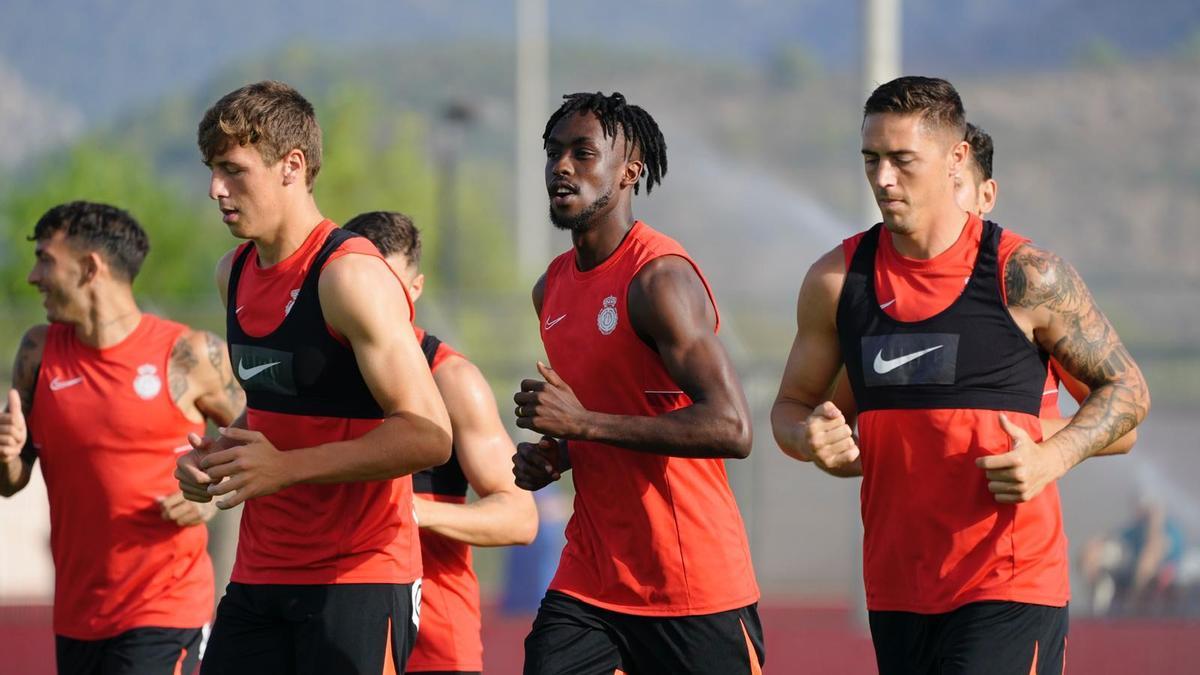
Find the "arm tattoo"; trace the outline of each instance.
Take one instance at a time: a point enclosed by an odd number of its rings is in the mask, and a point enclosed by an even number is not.
[[[1149,406],[1149,394],[1144,378],[1110,323],[1097,306],[1083,281],[1072,267],[1055,254],[1026,245],[1016,250],[1006,267],[1004,276],[1009,307],[1024,309],[1050,317],[1035,328],[1035,340],[1070,373],[1090,387],[1092,391],[1066,430],[1070,443],[1080,453],[1073,463],[1110,444],[1133,429],[1144,418]]]
[[[25,416],[29,415],[33,405],[33,398],[40,367],[41,341],[34,336],[32,330],[26,333],[22,339],[14,361],[12,379],[13,387],[18,391]]]
[[[222,340],[211,332],[205,332],[204,334],[208,359],[220,379],[222,392],[235,418],[245,406],[244,394],[233,375],[231,367],[225,359],[226,348]]]
[[[189,340],[189,336],[184,335],[177,340],[172,350],[168,366],[168,378],[170,393],[173,401],[178,404],[189,388],[189,376],[193,369],[199,364],[199,360]]]

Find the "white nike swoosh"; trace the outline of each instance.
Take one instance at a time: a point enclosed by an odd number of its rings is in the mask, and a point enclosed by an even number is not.
[[[247,380],[252,378],[266,370],[280,363],[281,362],[273,362],[249,368],[246,369],[239,358],[238,369],[239,377],[243,380]]]
[[[235,310],[235,314],[239,314],[244,308],[244,306],[238,306]]]
[[[896,298],[886,302],[882,304],[880,304],[880,309],[885,309],[896,302]]]
[[[553,320],[548,319],[545,323],[545,330],[548,330],[552,328],[560,322],[567,316],[564,314]]]
[[[882,356],[882,348],[877,354],[874,360],[873,367],[877,374],[885,374],[910,362],[926,354],[934,351],[943,347],[945,345],[938,345],[933,347],[892,359],[884,359]]]
[[[57,391],[82,383],[84,378],[81,376],[68,380],[59,380],[58,378],[54,378],[49,385],[50,391]]]

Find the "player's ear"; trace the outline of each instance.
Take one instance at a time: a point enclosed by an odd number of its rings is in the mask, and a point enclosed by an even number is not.
[[[291,185],[298,181],[302,183],[306,181],[306,157],[300,149],[296,148],[286,153],[281,161],[282,175],[284,185]]]
[[[998,183],[993,179],[989,179],[980,184],[979,189],[979,209],[981,215],[985,215],[994,209],[998,196]]]
[[[100,272],[107,267],[107,265],[101,254],[95,251],[89,251],[80,260],[80,266],[81,270],[80,279],[81,284],[85,284],[94,280],[98,277]]]
[[[644,162],[638,159],[630,159],[625,162],[624,170],[621,177],[620,188],[626,188],[631,187],[639,181],[644,170]]]
[[[970,145],[965,141],[960,141],[951,146],[948,158],[949,169],[952,176],[963,176],[967,169],[967,163],[970,158]]]
[[[425,279],[425,275],[423,273],[419,273],[413,277],[408,284],[408,289],[411,301],[415,303],[423,292],[423,287]]]

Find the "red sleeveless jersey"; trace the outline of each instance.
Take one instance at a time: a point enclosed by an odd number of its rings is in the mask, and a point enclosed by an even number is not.
[[[424,529],[420,533],[423,572],[421,592],[420,629],[405,672],[450,671],[482,671],[481,609],[479,583],[473,568],[471,546]],[[448,359],[465,357],[445,343],[440,343],[432,360],[431,370],[435,372]],[[416,492],[416,498],[460,504],[465,503],[465,497],[457,494],[440,494],[436,487],[430,492]],[[425,331],[416,326],[417,341],[424,340]],[[449,461],[458,462],[456,454]]]
[[[273,494],[248,500],[243,509],[236,559],[231,579],[244,584],[410,583],[421,576],[419,541],[413,515],[411,478],[406,476],[392,480],[294,485]],[[268,335],[280,327],[299,291],[313,261],[335,224],[325,220],[309,235],[299,249],[281,262],[266,268],[259,267],[256,250],[251,250],[238,285],[235,312],[242,331],[255,337]],[[282,452],[356,438],[382,424],[379,419],[356,419],[285,414],[246,407],[247,428],[261,432]],[[366,238],[355,237],[345,241],[326,263],[349,253],[382,257]]]
[[[1001,600],[1064,607],[1069,597],[1067,546],[1056,483],[1049,485],[1032,502],[1019,505],[999,505],[988,490],[984,472],[975,466],[975,457],[1009,452],[1011,442],[998,423],[999,411],[979,409],[870,410],[857,417],[864,476],[861,491],[864,530],[864,572],[869,610],[943,613],[974,601]],[[982,232],[982,220],[971,214],[958,240],[948,250],[929,260],[909,259],[897,252],[886,229],[880,236],[875,265],[875,291],[883,310],[897,321],[918,322],[938,314],[954,303],[974,267]],[[1028,240],[1004,230],[999,245],[999,284],[1003,291],[1003,271],[1011,254]],[[1039,419],[1026,413],[1006,412],[1007,417],[1038,441],[1042,437]],[[860,233],[842,243],[847,268],[864,233]]]
[[[661,456],[598,443],[569,441],[576,495],[559,568],[550,588],[603,608],[637,615],[676,616],[710,614],[756,603],[759,595],[742,520],[727,479],[724,461]],[[546,272],[540,331],[550,363],[588,410],[619,415],[656,416],[691,405],[691,400],[670,377],[658,354],[641,340],[631,326],[626,304],[628,285],[645,264],[661,256],[677,256],[689,261],[708,289],[702,273],[679,244],[638,220],[612,255],[597,267],[585,272],[577,270],[574,251],[567,251],[553,260]]]
[[[54,633],[79,640],[105,639],[137,627],[197,628],[211,620],[213,597],[213,571],[206,549],[207,531],[204,526],[181,527],[162,518],[158,499],[180,491],[173,474],[178,453],[191,449],[185,437],[191,432],[203,433],[203,424],[189,421],[172,400],[167,385],[169,356],[175,343],[189,328],[145,313],[136,329],[120,343],[100,351],[79,342],[71,325],[51,324],[46,338],[29,427],[42,468],[50,503],[52,557],[55,565]]]

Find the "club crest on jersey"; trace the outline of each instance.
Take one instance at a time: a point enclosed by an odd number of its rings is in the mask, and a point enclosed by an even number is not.
[[[160,392],[162,388],[162,383],[161,379],[157,373],[157,369],[154,365],[148,364],[143,364],[137,368],[138,375],[133,382],[133,387],[136,394],[143,400],[150,400],[156,397]]]
[[[284,312],[285,316],[289,315],[290,312],[298,296],[300,289],[298,288],[290,291],[290,299],[286,305]]]
[[[615,307],[617,302],[617,298],[610,295],[603,300],[603,307],[600,311],[597,318],[597,323],[599,331],[605,335],[611,334],[615,329],[618,323],[618,315]]]

